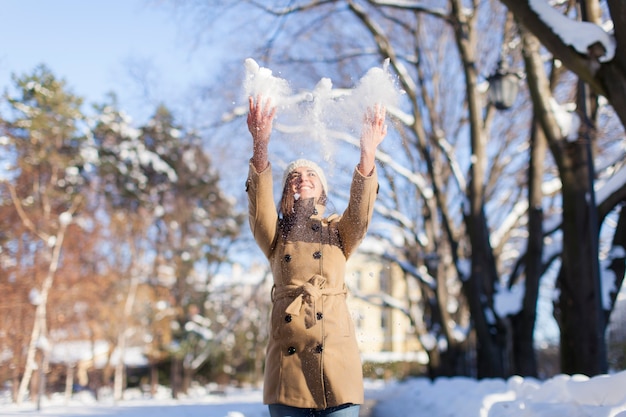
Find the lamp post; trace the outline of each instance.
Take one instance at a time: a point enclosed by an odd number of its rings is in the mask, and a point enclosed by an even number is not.
[[[499,110],[506,110],[512,107],[515,101],[518,91],[520,77],[517,73],[509,71],[507,66],[501,59],[495,72],[495,73],[488,77],[487,80],[489,82],[488,97],[491,103]]]

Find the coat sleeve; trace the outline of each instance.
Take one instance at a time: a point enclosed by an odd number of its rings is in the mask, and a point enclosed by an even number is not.
[[[273,183],[271,165],[261,172],[257,172],[254,166],[250,162],[248,177],[246,183],[246,190],[248,195],[249,217],[249,222],[252,233],[258,245],[267,258],[273,247],[276,235],[278,216],[273,195]]]
[[[373,215],[373,210],[378,191],[378,181],[376,167],[369,176],[363,176],[356,168],[354,172],[350,192],[350,199],[347,207],[340,219],[338,227],[344,253],[347,259],[354,252],[365,236]]]

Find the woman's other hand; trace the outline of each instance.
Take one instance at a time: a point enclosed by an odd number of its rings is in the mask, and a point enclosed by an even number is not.
[[[256,101],[251,95],[249,98],[249,112],[247,118],[247,125],[253,139],[253,151],[252,162],[258,172],[264,170],[268,164],[268,155],[267,151],[273,125],[273,120],[276,113],[276,107],[272,105],[271,98],[264,100],[262,96],[258,94]]]
[[[361,151],[360,160],[358,168],[361,173],[366,176],[370,175],[374,168],[375,162],[375,154],[378,147],[385,137],[387,132],[386,117],[386,107],[377,104],[374,108],[368,108],[365,115],[362,133],[361,132],[360,145]]]

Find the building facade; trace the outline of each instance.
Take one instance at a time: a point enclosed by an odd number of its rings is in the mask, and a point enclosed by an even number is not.
[[[376,362],[381,361],[417,361],[419,346],[415,330],[409,318],[405,312],[408,308],[407,296],[409,289],[401,271],[397,265],[389,263],[381,263],[380,260],[362,253],[356,253],[349,261],[347,266],[346,283],[349,289],[348,306],[353,315],[358,342],[364,360]]]

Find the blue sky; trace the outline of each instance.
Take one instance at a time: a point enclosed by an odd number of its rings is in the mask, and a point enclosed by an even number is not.
[[[200,50],[192,50],[194,32],[184,33],[168,8],[158,7],[154,1],[136,0],[0,0],[3,18],[0,27],[0,90],[4,91],[11,83],[11,74],[21,75],[30,73],[40,63],[46,64],[57,77],[65,79],[74,93],[85,98],[87,103],[103,101],[107,92],[114,91],[118,96],[121,104],[136,120],[148,116],[154,108],[146,109],[145,100],[137,99],[142,90],[130,74],[133,67],[140,73],[147,73],[152,99],[157,102],[165,97],[170,99],[179,95],[196,79],[207,78],[209,60],[202,58],[210,55]]]

